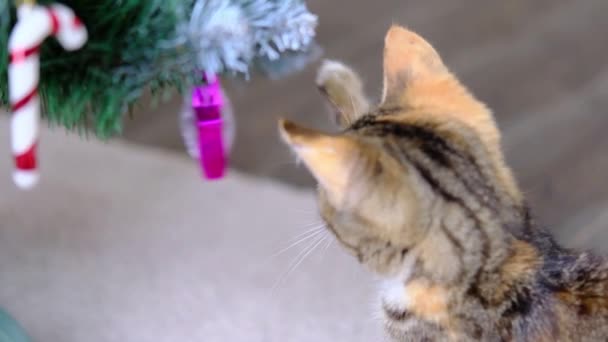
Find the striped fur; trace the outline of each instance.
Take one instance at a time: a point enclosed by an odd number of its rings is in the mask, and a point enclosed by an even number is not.
[[[285,121],[279,123],[282,137],[304,162],[319,183],[319,199],[321,215],[338,240],[367,267],[385,279],[381,292],[381,306],[388,334],[396,341],[466,341],[473,340],[496,341],[588,341],[605,340],[608,335],[608,265],[602,258],[565,249],[557,245],[548,233],[536,225],[501,152],[500,136],[491,112],[450,73],[433,47],[418,35],[395,25],[386,34],[384,56],[384,89],[381,103],[372,110],[362,93],[359,78],[352,70],[336,62],[328,62],[321,68],[317,82],[337,115],[336,121],[344,129],[338,134],[326,134]]]

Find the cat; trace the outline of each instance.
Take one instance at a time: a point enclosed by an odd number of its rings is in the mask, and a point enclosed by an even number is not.
[[[335,61],[325,61],[318,74],[317,84],[336,114],[335,120],[342,130],[339,134],[324,133],[280,119],[279,130],[282,138],[318,181],[318,200],[321,217],[343,247],[382,279],[380,308],[388,337],[395,341],[608,341],[608,262],[588,252],[578,252],[559,246],[548,232],[535,223],[510,169],[506,166],[501,149],[500,135],[491,111],[471,94],[448,69],[434,48],[418,34],[394,24],[385,36],[383,67],[384,71],[382,99],[378,106],[371,106],[365,95],[360,77],[347,66]]]

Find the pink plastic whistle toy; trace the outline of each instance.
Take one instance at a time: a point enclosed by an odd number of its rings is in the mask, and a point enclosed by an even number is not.
[[[224,103],[220,86],[219,80],[216,76],[213,81],[203,85],[195,87],[192,92],[192,106],[194,110],[198,132],[200,163],[204,175],[207,179],[212,180],[223,178],[227,167],[227,159],[222,130],[223,126],[222,110]]]

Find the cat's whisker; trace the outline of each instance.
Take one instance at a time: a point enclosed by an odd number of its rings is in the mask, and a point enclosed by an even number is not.
[[[295,225],[294,224],[293,230],[299,231],[303,229],[307,229],[312,228],[311,230],[315,230],[314,229],[325,225],[326,224],[322,221],[318,219],[312,220],[307,219],[297,222],[294,221]],[[299,236],[295,236],[295,237],[289,239],[291,240],[296,238]],[[305,234],[305,231],[304,233],[301,234]]]
[[[294,223],[293,227],[290,227],[294,233],[298,233],[303,230],[314,228],[318,227],[324,224],[324,222],[318,221],[311,222],[310,220],[304,220],[304,219],[300,221],[294,220],[293,223]]]
[[[293,259],[290,263],[288,267],[288,270],[283,273],[277,280],[272,287],[272,291],[273,291],[283,282],[286,277],[286,275],[292,267],[299,259],[302,255],[306,254],[307,251],[314,245],[315,245],[318,240],[318,239],[313,241],[302,249]]]
[[[322,236],[322,237],[317,240],[316,240],[315,244],[310,247],[307,252],[303,255],[297,263],[291,267],[291,269],[287,271],[286,277],[288,277],[313,251],[322,243],[327,239],[327,236]]]
[[[319,235],[323,232],[324,228],[323,226],[315,228],[314,229],[305,233],[301,234],[299,238],[296,238],[297,240],[291,243],[291,244],[272,255],[272,257],[276,257],[282,254],[300,244]]]
[[[328,236],[328,240],[327,244],[323,247],[323,253],[326,253],[330,246],[333,244],[334,240],[331,235],[332,234],[328,232],[327,234]]]
[[[311,228],[307,230],[301,233],[300,233],[292,238],[291,238],[286,242],[288,243],[292,242],[302,237],[303,236],[318,230],[322,230],[326,227],[325,226],[323,223],[319,223],[314,226],[307,226],[302,228]]]
[[[301,263],[328,237],[324,235],[315,240],[310,244],[303,249],[299,253],[290,264],[285,274],[279,278],[277,282],[273,285],[272,289],[273,291],[290,276]]]

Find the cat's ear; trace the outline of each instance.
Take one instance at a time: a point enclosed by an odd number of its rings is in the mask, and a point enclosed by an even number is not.
[[[385,36],[384,59],[383,63],[384,73],[384,83],[382,101],[382,106],[398,106],[402,104],[406,90],[417,82],[423,82],[449,73],[439,55],[431,45],[424,39],[417,34],[401,26],[393,25],[389,30]]]
[[[339,62],[330,60],[325,60],[322,64],[317,74],[316,84],[319,90],[326,100],[333,115],[333,121],[339,126],[343,128],[348,126],[368,111],[370,106],[367,98],[364,93],[362,82],[356,72],[347,66]]]
[[[357,165],[362,155],[362,147],[359,142],[352,137],[343,135],[332,135],[305,128],[285,120],[279,120],[279,130],[282,138],[303,162],[334,203],[338,204],[342,202],[348,189],[353,186]]]

